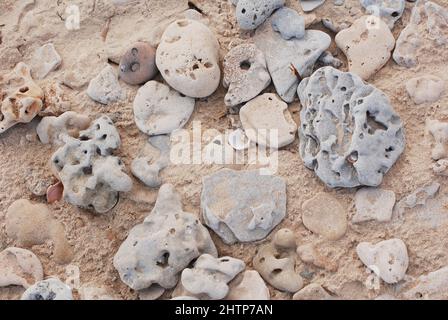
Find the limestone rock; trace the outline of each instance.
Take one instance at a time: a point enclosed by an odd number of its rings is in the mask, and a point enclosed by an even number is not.
[[[36,129],[38,135],[41,142],[45,144],[53,144],[60,145],[63,143],[60,139],[60,134],[68,135],[75,138],[79,137],[79,132],[88,128],[90,124],[90,119],[86,116],[72,111],[68,111],[58,117],[53,116],[45,117],[42,119]]]
[[[100,103],[105,105],[121,100],[125,99],[125,94],[118,81],[118,77],[113,67],[108,65],[94,78],[90,82],[87,91],[87,95],[93,100]]]
[[[404,278],[409,262],[407,250],[406,246],[402,240],[398,239],[390,239],[373,244],[366,242],[359,243],[356,249],[358,256],[362,262],[378,276],[387,283],[392,284],[399,282]]]
[[[154,81],[149,81],[138,90],[133,104],[134,114],[134,118],[138,128],[143,132],[149,135],[154,135],[169,134],[175,130],[183,127],[188,121],[194,110],[195,100],[192,98],[186,97],[171,89],[167,86],[161,83]]]
[[[344,209],[337,199],[326,193],[318,193],[316,196],[304,202],[302,206],[302,220],[305,227],[314,233],[316,233],[330,240],[337,240],[344,236],[347,229],[347,222],[346,213]]]
[[[37,49],[33,57],[31,65],[32,65],[32,69],[33,73],[37,79],[43,79],[51,72],[57,69],[61,65],[62,61],[60,56],[52,43],[48,43]]]
[[[438,160],[448,158],[448,122],[444,122],[436,120],[426,119],[426,129],[433,137],[435,141],[435,144],[432,151],[432,160]]]
[[[165,293],[166,289],[156,284],[155,284],[153,285],[152,285],[148,288],[141,290],[138,291],[139,300],[151,301],[159,298]]]
[[[254,30],[260,25],[277,9],[284,6],[286,0],[238,0],[233,3],[236,5],[236,18],[239,25],[241,29],[246,30]]]
[[[176,192],[172,185],[166,184],[160,188],[156,203],[150,214],[145,218],[144,222],[131,229],[127,238],[120,247],[114,258],[114,266],[117,270],[123,282],[135,290],[140,290],[148,288],[155,284],[167,289],[173,288],[177,284],[179,275],[191,262],[202,254],[207,253],[213,256],[217,256],[216,249],[207,230],[194,215],[183,211],[180,197]]]
[[[264,281],[258,272],[254,270],[246,270],[242,275],[230,284],[230,291],[225,300],[270,300],[270,294],[269,290]],[[236,283],[234,282],[240,280]]]
[[[297,13],[297,11],[289,8],[283,7],[278,10],[273,14],[272,21],[272,26],[273,30],[279,32],[284,40],[288,40],[292,38],[300,39],[304,37],[305,33],[305,18]]]
[[[264,55],[254,44],[242,44],[230,50],[224,59],[224,74],[223,85],[229,89],[224,99],[226,106],[234,106],[250,100],[254,98],[270,84],[271,80],[270,76],[268,72]]]
[[[409,95],[415,104],[432,103],[438,101],[444,91],[445,87],[445,82],[441,78],[434,76],[429,75],[425,75],[420,77],[410,79],[406,83],[406,90]]]
[[[219,55],[219,44],[213,32],[206,26],[200,22],[194,20],[182,19],[176,21],[169,25],[163,34],[161,41],[157,49],[156,58],[156,64],[166,82],[176,90],[185,95],[194,98],[203,98],[212,94],[218,87],[220,80]]]
[[[419,187],[409,195],[401,199],[396,205],[393,211],[397,213],[400,218],[406,209],[424,206],[428,200],[435,197],[438,193],[440,188],[440,183],[434,182],[425,186]]]
[[[73,300],[72,289],[68,286],[56,278],[49,278],[41,281],[28,288],[23,294],[21,300]]]
[[[319,285],[317,284],[311,283],[293,295],[293,300],[332,300],[333,297],[324,289]]]
[[[13,285],[22,286],[26,288],[43,279],[43,269],[41,263],[35,254],[30,251],[20,248],[10,247],[0,252],[0,287],[3,287]]]
[[[204,178],[201,199],[201,209],[205,224],[217,233],[225,243],[230,244],[237,242],[249,242],[264,239],[276,225],[282,221],[286,213],[286,185],[283,179],[279,177],[259,174],[258,170],[248,171],[235,171],[228,169],[224,169]],[[241,192],[242,188],[246,192]]]
[[[42,117],[53,116],[58,116],[62,114],[71,110],[71,106],[70,102],[61,85],[55,82],[52,82],[48,85],[43,87],[44,94],[45,98],[44,103],[42,110],[37,114]]]
[[[419,277],[412,283],[410,288],[403,292],[403,297],[407,299],[411,299],[418,300],[422,299],[429,300],[427,299],[436,300],[445,300],[448,294],[448,267],[444,267],[440,269]]]
[[[260,145],[275,148],[281,148],[293,142],[295,138],[297,127],[288,109],[288,105],[284,102],[275,94],[266,93],[250,101],[240,109],[240,117],[245,133],[249,140],[255,142]]]
[[[400,19],[404,11],[405,7],[405,0],[360,0],[361,5],[366,9],[366,13],[380,17],[384,21],[385,21],[391,30],[394,26],[395,22]]]
[[[312,11],[317,8],[323,4],[324,4],[325,0],[299,0],[300,3],[303,11],[305,12],[309,12]]]
[[[352,223],[359,223],[372,220],[375,220],[379,222],[383,222],[390,221],[391,219],[396,199],[393,191],[376,188],[363,188],[358,190],[355,196],[355,201],[356,213],[352,219]]]
[[[315,171],[318,177],[330,187],[355,187],[360,185],[377,186],[381,183],[383,176],[392,166],[404,150],[405,141],[401,119],[394,111],[387,96],[382,92],[374,87],[363,82],[361,78],[352,73],[342,72],[330,67],[323,67],[315,72],[312,76],[303,80],[298,89],[299,97],[303,107],[300,114],[301,124],[299,131],[300,154],[306,166]]]
[[[119,77],[125,82],[132,85],[142,84],[152,79],[158,72],[155,61],[156,53],[155,49],[147,43],[143,42],[137,42],[124,54],[119,63]]]
[[[349,71],[359,75],[362,79],[367,80],[384,66],[388,62],[395,44],[395,40],[391,32],[386,23],[379,19],[375,19],[371,16],[363,16],[354,22],[350,28],[341,31],[336,35],[335,40],[337,45],[344,53],[347,57],[349,66]]]

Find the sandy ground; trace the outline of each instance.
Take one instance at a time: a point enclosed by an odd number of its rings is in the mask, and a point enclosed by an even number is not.
[[[330,262],[337,264],[337,271],[328,271],[300,262],[298,271],[308,275],[304,283],[318,283],[340,298],[371,299],[381,294],[392,294],[415,277],[448,265],[448,208],[438,212],[429,209],[419,213],[412,210],[407,211],[402,219],[395,218],[389,223],[371,222],[350,226],[345,236],[339,241],[326,241],[305,229],[301,221],[301,204],[318,192],[325,191],[335,196],[345,207],[350,218],[353,214],[353,200],[355,189],[332,190],[325,187],[311,171],[305,168],[298,154],[298,137],[295,142],[280,151],[278,174],[287,181],[287,216],[277,228],[288,227],[296,233],[299,244],[314,243]],[[35,49],[47,42],[52,42],[63,59],[61,67],[39,83],[43,88],[55,81],[60,82],[68,72],[72,72],[89,81],[110,60],[114,60],[136,40],[148,40],[155,44],[161,29],[189,6],[186,0],[154,0],[140,1],[138,5],[116,8],[105,0],[74,1],[58,0],[42,0],[30,1],[1,0],[0,5],[0,69],[7,71],[20,61],[28,62]],[[113,256],[131,228],[142,221],[153,206],[158,190],[148,188],[134,179],[134,191],[122,195],[117,206],[108,214],[96,215],[65,203],[57,203],[49,205],[56,219],[64,224],[67,237],[74,250],[74,257],[70,264],[79,267],[81,285],[91,284],[104,287],[108,293],[123,299],[135,299],[138,295],[120,281],[119,276],[112,264]],[[406,150],[383,180],[382,187],[394,191],[399,199],[426,183],[437,181],[442,185],[436,201],[448,203],[446,192],[448,185],[447,179],[433,175],[431,157],[432,137],[425,133],[425,119],[448,119],[448,93],[435,103],[416,106],[407,95],[404,85],[407,79],[427,73],[435,75],[448,81],[448,66],[435,53],[427,52],[420,66],[414,69],[404,69],[396,65],[392,60],[369,81],[387,94],[405,124],[407,144]],[[49,158],[54,151],[52,147],[44,145],[34,138],[37,119],[30,124],[16,126],[0,136],[0,250],[16,244],[6,236],[4,223],[7,207],[21,197],[45,204],[44,197],[34,197],[25,185],[27,169],[40,167],[47,170]],[[86,85],[75,91],[63,85],[64,92],[71,105],[71,109],[93,117],[105,112],[112,118],[121,135],[123,143],[117,154],[123,158],[129,173],[130,163],[145,144],[147,137],[137,129],[133,119],[132,102],[138,88],[121,83],[127,94],[127,101],[107,106],[93,102],[85,93]],[[369,275],[356,254],[355,247],[361,241],[376,242],[395,237],[402,239],[407,245],[410,262],[405,281],[395,286],[382,284],[380,290],[370,290],[363,284]],[[219,40],[221,58],[235,45],[249,38],[252,34],[238,31],[233,6],[226,0],[196,0],[195,5],[201,9]],[[164,181],[173,184],[182,196],[185,211],[200,215],[201,177],[216,171],[221,166],[211,165],[190,165],[186,166],[170,166],[161,173]],[[203,129],[214,128],[222,132],[232,127],[224,103],[225,89],[221,86],[211,97],[197,101],[195,111],[186,128],[191,130],[193,120],[202,122]],[[346,0],[343,7],[335,7],[332,0],[328,0],[323,6],[314,11],[318,18],[329,17],[351,21],[363,14],[358,0]],[[55,275],[66,280],[66,265],[58,265],[53,258],[53,244],[48,242],[31,248],[42,262],[46,276]],[[255,250],[260,243],[225,245],[214,233],[211,233],[221,255],[229,255],[244,260],[250,270]],[[70,4],[78,4],[81,10],[81,30],[69,31],[64,28],[65,8]],[[23,287],[0,288],[0,299],[16,299],[22,294]],[[405,13],[393,31],[395,39],[409,19],[412,3],[407,2]],[[300,104],[296,101],[289,106],[295,120],[299,123]],[[270,288],[273,299],[288,299],[292,296]],[[345,62],[341,70],[347,70],[344,55],[332,44],[332,53]],[[297,0],[287,0],[287,6],[300,10]],[[431,215],[437,215],[437,224],[429,223]],[[448,0],[432,0],[447,7]],[[310,29],[322,29],[322,25],[314,24]],[[272,85],[266,91],[274,92]],[[243,165],[233,167],[244,169]]]

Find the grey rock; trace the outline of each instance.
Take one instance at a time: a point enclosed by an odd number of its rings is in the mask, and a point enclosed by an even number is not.
[[[290,40],[283,39],[280,34],[276,32],[272,29],[270,21],[268,21],[256,31],[255,40],[257,47],[264,52],[266,59],[267,65],[277,92],[282,99],[289,103],[293,101],[296,94],[298,85],[301,79],[311,74],[315,63],[323,53],[330,46],[331,40],[330,36],[323,32],[315,30],[307,30],[304,37],[301,39],[294,38]]]
[[[241,29],[246,30],[254,30],[260,25],[277,9],[284,6],[286,0],[239,0],[236,4],[236,18]]]
[[[330,187],[354,187],[362,185],[377,186],[381,183],[383,176],[392,166],[404,150],[405,141],[401,119],[393,109],[387,96],[375,87],[362,81],[360,77],[352,73],[339,71],[331,67],[323,67],[315,72],[312,76],[303,80],[300,84],[298,90],[299,97],[303,107],[300,115],[301,119],[301,126],[299,130],[300,154],[306,166],[315,171],[318,177]]]
[[[282,221],[286,214],[286,184],[282,178],[268,175],[260,175],[258,170],[248,171],[236,171],[228,169],[223,169],[218,172],[204,178],[201,199],[201,209],[205,224],[217,233],[225,243],[230,244],[237,242],[247,242],[260,240],[266,237],[274,227]],[[245,191],[241,193],[243,187]]]
[[[72,289],[60,280],[56,278],[50,278],[39,282],[28,288],[22,295],[21,300],[73,300]]]
[[[217,252],[208,231],[193,214],[183,211],[180,197],[172,185],[166,184],[160,188],[156,203],[150,214],[145,218],[144,222],[131,229],[127,238],[120,247],[114,258],[113,263],[119,274],[122,281],[134,290],[142,290],[157,284],[166,289],[172,288],[177,284],[179,275],[191,262],[202,254],[207,253],[213,256],[217,256]]]
[[[299,0],[302,8],[304,12],[308,12],[312,11],[323,4],[326,1],[324,0]]]
[[[405,7],[405,0],[360,0],[361,5],[366,9],[366,13],[369,14],[381,17],[386,23],[391,30],[393,28],[396,21],[400,19],[404,11]]]
[[[283,39],[288,40],[292,38],[300,39],[304,37],[305,33],[305,20],[303,16],[299,15],[297,11],[286,7],[282,7],[273,14],[272,19],[272,28],[276,31],[280,33]]]
[[[320,56],[318,61],[324,65],[325,66],[331,66],[335,68],[339,68],[343,64],[341,60],[337,58],[336,58],[328,51],[326,51]]]
[[[109,117],[103,115],[92,123],[88,129],[80,132],[78,139],[62,134],[61,139],[65,144],[54,153],[51,159],[53,172],[57,175],[64,186],[64,199],[68,202],[81,208],[92,209],[99,213],[104,213],[112,209],[117,203],[119,199],[119,192],[129,192],[132,187],[132,179],[123,171],[124,165],[120,159],[112,155],[113,151],[120,147],[121,142],[119,134]]]

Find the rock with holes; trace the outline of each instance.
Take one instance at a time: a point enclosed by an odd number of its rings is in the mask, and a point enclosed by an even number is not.
[[[228,283],[236,277],[245,267],[245,263],[241,260],[230,257],[226,257],[216,258],[208,254],[202,254],[196,261],[193,268],[187,268],[183,270],[179,284],[175,291],[174,295],[196,297],[202,300],[217,300],[224,299],[227,295],[229,291]]]
[[[158,72],[155,61],[156,54],[156,50],[146,42],[137,42],[124,54],[119,63],[119,77],[125,82],[132,85],[142,84],[152,79]]]
[[[57,117],[53,116],[44,117],[40,122],[36,129],[38,135],[41,142],[45,144],[54,144],[59,145],[63,143],[60,139],[61,134],[68,135],[75,138],[79,137],[79,132],[88,128],[90,124],[91,120],[86,116],[72,111],[68,111]]]
[[[299,0],[299,1],[304,12],[308,12],[312,11],[320,6],[325,3],[325,0]]]
[[[31,63],[32,69],[34,76],[38,79],[43,79],[51,72],[57,69],[61,65],[62,61],[60,56],[52,43],[48,43],[37,49],[34,54]]]
[[[404,11],[405,7],[405,0],[360,0],[360,4],[366,9],[366,13],[381,18],[388,26],[391,30],[393,28],[396,21],[400,19]]]
[[[121,100],[125,99],[125,93],[121,87],[118,81],[118,77],[113,67],[108,65],[94,78],[91,80],[87,89],[87,95],[93,100],[102,104],[106,105]]]
[[[255,97],[270,84],[271,80],[270,76],[268,72],[264,55],[254,44],[246,43],[248,44],[242,44],[230,50],[224,59],[224,73],[223,86],[229,89],[224,99],[226,106],[234,106],[250,100]]]
[[[159,176],[160,171],[170,164],[170,136],[161,135],[159,136],[154,136],[149,139],[149,144],[155,148],[159,151],[159,156],[156,160],[152,155],[145,155],[138,157],[132,161],[131,168],[132,173],[136,177],[146,185],[153,188],[158,187],[162,184],[162,180]]]
[[[411,283],[410,288],[403,292],[403,297],[407,299],[412,299],[419,300],[417,299],[428,300],[444,300],[448,295],[448,267],[445,267],[421,276],[416,279]]]
[[[302,219],[303,223],[307,229],[330,240],[337,240],[344,236],[347,229],[347,222],[346,213],[339,201],[330,195],[325,193],[318,193],[317,195],[303,203],[302,208]]]
[[[280,229],[275,235],[271,242],[260,247],[257,252],[253,260],[253,266],[268,283],[278,290],[294,293],[301,289],[303,285],[303,281],[301,277],[295,270],[296,264],[296,243],[295,238],[291,230],[287,229]]]
[[[287,40],[283,39],[280,33],[274,31],[271,25],[272,21],[271,19],[257,29],[254,39],[257,46],[265,55],[268,69],[270,73],[273,83],[278,94],[283,100],[289,103],[293,101],[296,95],[298,85],[302,78],[310,75],[313,71],[314,65],[321,55],[330,46],[331,40],[330,36],[321,31],[315,30],[306,30],[304,37],[300,39],[294,38]]]
[[[445,82],[440,78],[436,76],[429,75],[426,75],[414,78],[407,81],[405,85],[407,92],[415,104],[432,103],[438,101],[443,93],[445,88]]]
[[[258,272],[254,270],[246,270],[242,275],[238,277],[229,285],[230,289],[229,293],[226,297],[226,300],[270,300],[270,294],[269,289],[266,285],[264,281]]]
[[[321,286],[315,283],[311,283],[293,295],[293,300],[332,300],[332,296]]]
[[[119,133],[109,117],[103,115],[92,123],[88,129],[80,132],[78,139],[63,134],[61,138],[65,144],[56,151],[51,158],[52,168],[64,187],[64,199],[68,202],[81,208],[92,209],[99,213],[104,213],[112,209],[117,203],[119,199],[119,192],[129,192],[132,187],[132,180],[124,171],[124,166],[121,160],[111,154],[121,145]]]
[[[3,287],[13,285],[22,286],[26,288],[43,279],[43,269],[40,261],[34,253],[25,249],[13,247],[10,247],[0,252],[0,287]]]
[[[393,191],[376,188],[360,188],[355,195],[355,201],[356,213],[352,219],[352,223],[359,223],[374,220],[380,222],[386,222],[391,220],[396,199],[395,194]]]
[[[269,175],[261,175],[258,170],[248,171],[236,171],[228,169],[224,169],[203,178],[203,187],[201,197],[201,209],[205,224],[217,233],[225,243],[230,244],[237,242],[249,242],[264,239],[272,229],[282,221],[286,214],[286,184],[282,178]],[[242,188],[246,192],[241,192]]]
[[[344,53],[347,56],[349,71],[358,75],[364,80],[368,79],[382,68],[388,62],[395,44],[395,40],[390,30],[385,22],[372,16],[363,16],[354,22],[352,26],[339,32],[335,37],[335,41],[337,45]]]
[[[297,13],[297,11],[289,8],[283,7],[278,10],[273,14],[272,19],[272,26],[273,30],[279,32],[283,39],[288,40],[292,38],[300,39],[304,37],[305,33],[305,18]]]
[[[133,104],[134,114],[134,118],[138,128],[143,132],[149,135],[156,135],[169,134],[174,130],[182,128],[188,121],[194,110],[195,103],[195,99],[181,95],[176,91],[171,89],[166,85],[156,81],[149,81],[138,90]]]
[[[31,76],[30,69],[27,65],[21,62],[17,64],[15,68],[8,74],[3,77],[0,77],[0,97],[1,101],[0,114],[0,134],[4,132],[13,126],[19,123],[30,123],[41,110],[43,106],[44,93],[41,89],[33,80]]]
[[[213,32],[206,26],[200,22],[194,20],[182,19],[174,22],[168,26],[162,36],[161,41],[157,49],[156,58],[156,64],[166,82],[176,90],[185,95],[194,98],[203,98],[212,94],[217,88],[220,81],[219,54],[219,44]]]
[[[150,214],[145,218],[144,222],[131,229],[127,238],[120,247],[114,258],[113,262],[123,282],[136,291],[148,288],[155,284],[167,289],[173,288],[177,284],[180,273],[195,259],[205,253],[217,257],[217,252],[208,231],[193,214],[183,211],[180,197],[172,185],[166,184],[160,188],[156,203]]]
[[[339,71],[331,67],[323,67],[315,72],[312,76],[303,80],[298,89],[299,97],[303,107],[300,114],[301,120],[301,126],[299,130],[300,154],[306,166],[314,171],[323,182],[330,187],[378,186],[382,181],[383,176],[392,166],[404,150],[405,141],[401,119],[393,109],[387,96],[373,86],[366,83],[358,76],[352,73]]]
[[[433,137],[435,142],[434,146],[432,150],[432,160],[438,160],[448,158],[448,122],[444,122],[437,120],[426,119],[426,129]]]
[[[295,138],[297,127],[288,109],[288,105],[284,102],[275,94],[266,93],[250,101],[240,109],[240,119],[245,133],[249,140],[263,146],[267,146],[271,148],[281,148],[293,142]]]
[[[56,278],[49,278],[41,281],[28,288],[22,295],[21,300],[73,300],[72,289],[67,285],[58,279]]]
[[[238,0],[233,3],[236,5],[236,18],[239,25],[241,29],[246,30],[254,30],[264,22],[275,10],[284,6],[286,0]]]
[[[443,62],[447,60],[447,52],[446,47],[448,43],[448,34],[444,31],[448,26],[448,9],[430,1],[424,0],[419,0],[413,7],[409,23],[401,32],[396,42],[396,46],[393,54],[393,58],[397,64],[408,68],[416,66],[420,62],[426,62],[429,58],[432,63]]]
[[[405,243],[399,239],[390,239],[373,244],[366,242],[359,243],[356,249],[358,256],[363,263],[385,282],[391,284],[397,283],[404,278],[409,262],[407,250]]]

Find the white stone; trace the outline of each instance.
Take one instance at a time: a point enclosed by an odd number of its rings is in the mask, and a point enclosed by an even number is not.
[[[35,254],[28,250],[14,247],[10,247],[0,252],[0,287],[3,287],[13,285],[22,286],[26,288],[43,279],[43,269],[41,263]]]
[[[355,201],[356,213],[352,219],[352,223],[358,223],[373,220],[380,222],[390,221],[391,219],[396,199],[395,194],[393,191],[376,188],[360,188],[355,195]]]
[[[28,288],[22,295],[21,300],[73,300],[72,289],[67,285],[56,278],[49,278],[41,281]]]
[[[323,4],[324,4],[325,0],[299,0],[299,1],[304,12],[308,12],[312,11],[317,8]]]
[[[246,270],[240,278],[235,280],[236,281],[241,280],[236,285],[233,281],[230,286],[230,291],[225,300],[270,300],[270,294],[269,289],[266,285],[264,281],[258,272],[254,270]]]
[[[53,116],[43,117],[36,129],[38,135],[41,142],[45,144],[51,144],[60,145],[64,143],[60,139],[61,134],[65,134],[75,138],[79,137],[79,132],[88,128],[90,124],[91,120],[86,116],[72,111],[68,111],[57,117]]]
[[[113,67],[108,65],[94,78],[91,80],[87,89],[87,95],[93,100],[100,103],[105,105],[121,100],[125,99],[125,94],[118,81],[118,76]]]
[[[433,137],[435,141],[435,144],[432,150],[432,160],[438,160],[448,158],[448,122],[444,122],[437,120],[426,119],[426,129]]]
[[[34,54],[33,59],[31,64],[32,66],[32,70],[34,74],[37,79],[43,79],[51,72],[57,69],[61,65],[62,61],[60,56],[52,43],[48,43],[37,49]]]
[[[441,78],[434,76],[429,75],[426,75],[414,78],[407,81],[405,86],[407,92],[415,104],[432,103],[438,101],[443,93],[445,88],[445,82]]]

